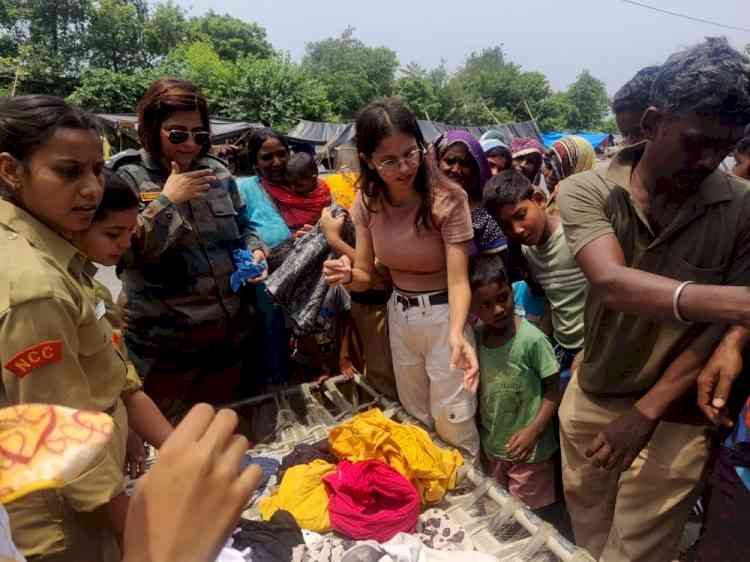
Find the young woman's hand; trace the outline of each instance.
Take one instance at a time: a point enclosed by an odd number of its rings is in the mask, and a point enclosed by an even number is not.
[[[130,503],[125,531],[123,562],[161,562],[172,561],[213,562],[236,524],[243,508],[260,481],[263,471],[255,464],[240,472],[241,461],[248,446],[247,438],[233,434],[239,420],[232,410],[222,410],[217,413],[208,404],[199,404],[191,410],[162,446],[157,463],[139,482]]]
[[[206,194],[210,188],[212,182],[217,180],[212,170],[204,169],[182,173],[179,166],[176,162],[172,162],[172,170],[162,190],[162,194],[170,200],[175,205],[200,197]]]
[[[466,339],[463,334],[452,334],[449,339],[449,345],[451,352],[451,358],[450,369],[460,369],[464,371],[464,386],[466,390],[473,394],[477,392],[479,381],[479,373],[478,360],[474,348]]]
[[[338,216],[334,217],[330,207],[327,207],[323,209],[319,223],[320,229],[330,244],[332,240],[337,240],[340,236],[341,231],[345,222],[346,214],[341,212]]]
[[[339,258],[331,260],[326,260],[323,265],[323,274],[328,285],[332,286],[340,284],[349,284],[352,280],[352,264],[350,259],[345,254]]]
[[[305,224],[295,232],[293,236],[295,240],[303,237],[307,234],[313,229],[313,225]]]

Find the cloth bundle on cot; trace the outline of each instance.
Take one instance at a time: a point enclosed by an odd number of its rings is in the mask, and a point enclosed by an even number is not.
[[[333,428],[330,433],[329,439],[332,452],[340,459],[356,462],[371,460],[380,460],[401,474],[414,484],[425,504],[436,503],[442,500],[446,492],[454,488],[456,484],[458,467],[463,464],[463,458],[457,450],[442,449],[435,445],[426,431],[414,425],[403,424],[390,420],[378,409],[373,409],[354,417],[349,421]]]
[[[336,472],[322,478],[329,496],[329,514],[332,529],[344,535],[357,540],[373,539],[382,542],[388,541],[399,532],[414,533],[421,508],[420,496],[412,484],[403,476],[382,462],[373,460],[356,463],[342,461],[337,465]]]
[[[322,460],[315,460],[308,464],[295,466],[287,470],[279,487],[272,496],[261,499],[259,506],[259,511],[263,520],[268,522],[277,511],[282,510],[289,512],[297,522],[301,528],[321,533],[329,532],[331,528],[328,507],[328,496],[322,480],[324,476],[335,471],[335,466]]]

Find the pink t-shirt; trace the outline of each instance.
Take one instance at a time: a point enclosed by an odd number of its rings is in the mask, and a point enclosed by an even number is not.
[[[442,182],[435,190],[432,208],[433,227],[426,229],[421,225],[418,231],[414,223],[420,206],[395,207],[388,204],[382,196],[369,203],[372,212],[364,205],[362,190],[357,193],[351,212],[355,225],[367,227],[371,232],[376,259],[389,268],[395,287],[406,291],[419,292],[443,290],[447,288],[447,273],[445,243],[468,243],[473,237],[473,232],[467,194],[457,185],[451,182]]]

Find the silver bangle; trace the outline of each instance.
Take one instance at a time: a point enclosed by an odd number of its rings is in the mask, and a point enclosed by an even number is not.
[[[686,324],[690,324],[691,322],[683,317],[680,312],[679,305],[679,300],[682,293],[686,286],[695,283],[689,280],[681,283],[674,291],[672,300],[674,317],[680,322]]]

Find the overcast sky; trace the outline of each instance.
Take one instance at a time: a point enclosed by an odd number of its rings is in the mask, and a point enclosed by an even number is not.
[[[338,35],[350,24],[356,28],[355,36],[371,46],[386,46],[396,51],[402,66],[412,61],[428,67],[437,66],[443,58],[451,69],[460,66],[469,52],[502,43],[509,58],[527,70],[542,70],[555,89],[565,89],[585,67],[605,82],[611,95],[641,67],[662,62],[671,52],[699,41],[707,35],[726,35],[734,46],[740,48],[750,42],[750,32],[735,31],[657,13],[616,0],[523,0],[516,2],[505,0],[474,2],[443,0],[368,0],[177,0],[195,16],[210,9],[263,25],[274,48],[290,52],[295,61],[301,59],[306,43]],[[646,4],[734,26],[750,28],[750,0],[640,0]]]

